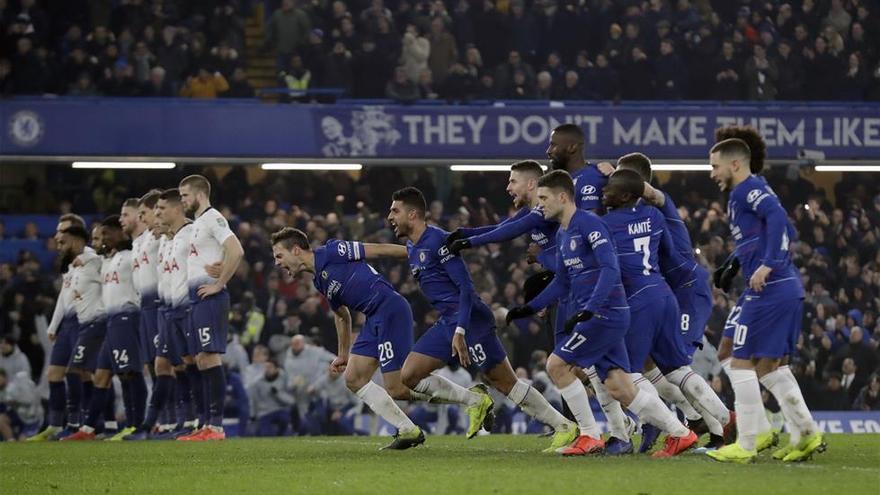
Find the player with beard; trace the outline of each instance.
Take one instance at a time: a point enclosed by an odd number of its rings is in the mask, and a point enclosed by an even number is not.
[[[234,274],[243,256],[243,249],[238,239],[230,229],[227,221],[210,203],[211,184],[204,176],[192,175],[183,179],[178,186],[181,202],[187,214],[194,218],[187,266],[192,329],[198,339],[199,344],[196,362],[203,379],[208,383],[205,387],[209,412],[208,425],[191,435],[177,438],[180,440],[224,440],[225,436],[222,425],[224,404],[226,392],[226,378],[221,357],[226,351],[230,302],[226,284]],[[221,262],[219,277],[211,277],[206,270],[206,266]]]
[[[574,124],[567,123],[557,126],[551,133],[549,145],[546,151],[553,170],[564,170],[572,177],[575,189],[575,205],[578,209],[600,213],[602,209],[601,193],[608,180],[608,176],[615,170],[609,162],[601,162],[595,165],[585,160],[585,137],[582,129]],[[630,437],[634,431],[635,425],[624,413],[619,403],[613,399],[604,387],[595,369],[584,370],[608,422],[609,438],[606,452],[614,454],[625,454],[631,452],[632,446]],[[563,296],[559,302],[557,321],[565,321],[573,312],[569,298]]]
[[[94,382],[93,400],[85,423],[76,434],[64,439],[72,441],[83,440],[94,440],[98,417],[112,393],[112,374],[118,375],[121,382],[128,426],[109,440],[117,441],[135,431],[135,425],[142,423],[146,402],[147,390],[142,369],[138,327],[139,298],[132,279],[133,263],[130,239],[125,235],[118,214],[103,219],[103,245],[99,253],[103,257],[100,276],[102,281],[101,294],[104,309],[107,315],[106,336],[98,356]]]
[[[419,338],[403,365],[402,378],[405,385],[411,389],[440,400],[467,405],[470,419],[468,438],[474,437],[491,411],[493,403],[484,387],[466,389],[432,373],[445,366],[456,356],[463,367],[474,365],[482,371],[492,387],[504,394],[527,414],[555,430],[549,451],[553,451],[571,442],[578,435],[575,425],[555,410],[537,390],[517,378],[495,332],[495,319],[490,309],[477,296],[468,270],[462,259],[449,253],[445,245],[448,233],[437,227],[426,225],[426,200],[419,189],[409,187],[393,193],[388,219],[398,238],[408,240],[406,249],[411,270],[421,289],[431,304],[440,314],[440,319]]]
[[[93,251],[87,246],[88,236],[83,218],[74,214],[65,214],[60,217],[57,225],[55,238],[61,259],[62,283],[53,314],[47,330],[49,338],[53,343],[47,373],[49,388],[48,424],[46,428],[27,440],[33,442],[50,440],[62,435],[62,428],[64,424],[65,402],[67,407],[68,434],[74,433],[80,426],[83,404],[87,404],[91,396],[91,381],[83,383],[78,373],[67,373],[67,368],[74,351],[79,329],[73,299],[72,278],[75,269],[72,265],[73,259],[86,250]],[[89,388],[89,393],[85,394],[83,388]]]

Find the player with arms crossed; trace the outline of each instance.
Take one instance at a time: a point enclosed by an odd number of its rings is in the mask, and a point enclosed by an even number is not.
[[[406,250],[411,270],[421,289],[431,304],[440,314],[440,319],[417,341],[403,366],[402,375],[403,382],[407,387],[438,400],[466,405],[470,421],[467,436],[471,438],[476,435],[491,411],[493,403],[484,387],[479,386],[467,389],[432,373],[442,368],[456,356],[463,367],[475,365],[484,373],[490,384],[516,404],[527,414],[552,427],[555,432],[551,444],[552,449],[569,444],[577,434],[576,426],[555,410],[537,390],[517,378],[495,332],[495,321],[493,313],[477,296],[469,273],[462,259],[449,253],[445,245],[448,233],[426,223],[426,201],[420,190],[409,187],[394,192],[388,218],[396,237],[407,240]]]
[[[426,440],[423,431],[410,420],[393,400],[427,400],[431,398],[412,391],[402,384],[400,370],[413,342],[413,317],[409,304],[391,285],[368,264],[365,260],[383,256],[405,256],[405,250],[402,246],[366,244],[355,241],[330,240],[323,246],[312,250],[306,234],[299,230],[287,227],[272,235],[272,248],[276,265],[283,266],[292,276],[306,272],[314,274],[314,286],[327,298],[334,313],[338,339],[338,355],[331,364],[331,371],[344,374],[346,385],[377,414],[397,428],[394,441],[382,449],[402,450],[422,444]],[[360,311],[368,318],[352,345],[352,319],[350,310]],[[370,380],[379,367],[383,375],[384,389]]]
[[[736,256],[748,281],[733,338],[733,358],[729,374],[735,395],[738,426],[737,442],[708,453],[713,459],[723,462],[749,463],[757,458],[757,435],[769,433],[759,383],[764,385],[776,398],[797,440],[781,460],[787,462],[808,460],[815,452],[823,452],[826,444],[806,405],[798,384],[791,372],[780,367],[781,360],[794,351],[799,334],[803,307],[804,291],[800,276],[791,259],[790,244],[794,239],[795,232],[777,196],[763,180],[752,174],[750,167],[751,149],[744,140],[733,138],[716,143],[710,151],[711,177],[722,191],[729,191],[728,212],[731,229],[736,245]]]
[[[645,187],[642,177],[633,170],[621,168],[613,174],[603,192],[603,202],[609,211],[603,218],[609,229],[617,250],[622,279],[631,313],[631,323],[625,340],[634,380],[639,387],[651,393],[659,392],[660,396],[673,403],[683,412],[690,422],[703,419],[693,406],[698,406],[709,417],[716,418],[721,426],[730,423],[730,413],[705,380],[691,369],[683,336],[680,332],[681,314],[672,290],[660,272],[662,267],[681,267],[691,261],[675,249],[672,235],[662,211],[640,200]],[[648,427],[643,435],[640,452],[647,452],[656,437]]]
[[[580,435],[570,446],[557,450],[561,455],[589,455],[602,452],[605,447],[600,430],[593,416],[586,391],[574,372],[576,368],[594,368],[613,399],[622,403],[642,419],[669,433],[665,448],[653,455],[657,457],[674,456],[691,447],[698,440],[655,395],[636,388],[628,373],[630,366],[624,339],[631,320],[615,249],[604,222],[594,214],[576,208],[573,180],[565,171],[553,171],[542,177],[539,183],[538,196],[546,218],[560,222],[557,238],[559,274],[550,285],[528,305],[513,308],[508,315],[508,320],[531,315],[561,297],[571,295],[576,312],[568,319],[566,326],[571,335],[568,340],[558,342],[547,364],[547,370],[578,422]]]
[[[703,335],[712,310],[713,301],[708,272],[694,259],[692,243],[686,226],[670,195],[651,186],[652,172],[650,159],[642,153],[631,153],[618,159],[617,170],[630,170],[638,173],[644,184],[643,199],[660,210],[665,218],[665,228],[671,236],[673,251],[660,250],[660,266],[664,278],[672,290],[678,302],[680,313],[680,329],[689,363],[693,363],[693,355],[698,348],[702,348]],[[698,434],[708,429],[712,436],[708,448],[717,448],[732,441],[735,434],[735,413],[726,409],[714,393],[702,395],[707,390],[700,384],[684,386],[680,383],[670,383],[651,362],[644,375],[656,388],[664,399],[674,403],[688,418],[688,426]],[[689,403],[683,403],[682,392]],[[701,401],[706,401],[709,405],[703,406]],[[691,377],[686,375],[685,384]],[[700,412],[692,410],[691,404]]]
[[[198,338],[199,345],[196,362],[203,379],[207,382],[205,399],[208,404],[209,416],[206,426],[192,434],[177,438],[185,441],[224,440],[225,436],[222,425],[224,404],[226,392],[226,378],[222,363],[221,356],[226,350],[230,302],[226,284],[234,274],[243,256],[243,249],[238,239],[230,229],[227,221],[210,203],[211,186],[208,180],[200,175],[190,175],[181,180],[179,187],[181,202],[187,214],[194,217],[187,268],[192,330]],[[216,262],[222,263],[220,277],[211,277],[205,269]]]

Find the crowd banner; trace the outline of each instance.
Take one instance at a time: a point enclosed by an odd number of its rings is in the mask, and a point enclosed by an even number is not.
[[[730,124],[751,124],[760,130],[768,144],[770,158],[795,160],[801,150],[821,151],[828,160],[875,160],[880,158],[880,105],[816,104],[723,105],[718,103],[590,105],[371,105],[340,103],[334,105],[302,104],[285,105],[236,100],[197,101],[154,99],[9,99],[0,104],[0,155],[66,156],[70,155],[193,156],[290,158],[380,158],[518,159],[543,157],[553,127],[568,122],[580,125],[586,136],[588,157],[612,158],[638,149],[655,159],[704,160],[713,141],[714,128]]]

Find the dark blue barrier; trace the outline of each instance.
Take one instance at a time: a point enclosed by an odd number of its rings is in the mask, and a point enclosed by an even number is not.
[[[734,122],[756,125],[768,141],[770,159],[794,159],[799,149],[822,150],[828,159],[880,159],[880,105],[864,103],[769,103],[764,105],[710,102],[644,102],[615,105],[604,102],[586,104],[523,102],[478,102],[474,105],[445,105],[435,100],[429,105],[363,105],[347,103],[332,105],[269,105],[247,100],[82,99],[62,98],[5,101],[0,107],[0,155],[217,156],[282,158],[305,157],[440,158],[474,159],[543,157],[551,129],[562,122],[575,122],[585,130],[589,157],[614,157],[637,149],[657,159],[706,159],[716,127]]]

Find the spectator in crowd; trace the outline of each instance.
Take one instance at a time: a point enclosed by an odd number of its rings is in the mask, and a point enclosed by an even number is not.
[[[423,36],[422,30],[416,24],[410,24],[407,27],[402,39],[402,52],[400,62],[406,76],[413,83],[417,82],[419,74],[423,69],[428,68],[428,61],[430,56],[431,44],[429,40]]]
[[[411,80],[410,80],[404,67],[395,68],[395,76],[393,80],[388,82],[385,89],[385,97],[392,99],[400,103],[412,103],[420,97],[419,87]]]
[[[247,387],[247,392],[250,402],[251,418],[257,422],[257,436],[286,436],[291,423],[291,408],[295,402],[294,396],[287,389],[285,372],[280,369],[277,362],[271,358],[264,363],[264,370],[263,375]]]
[[[197,77],[190,77],[180,92],[180,96],[193,98],[210,99],[215,98],[229,89],[228,83],[221,73],[217,72],[211,73],[207,67],[199,67]]]
[[[680,58],[675,52],[674,43],[671,39],[665,39],[660,42],[660,52],[655,64],[657,96],[665,100],[675,100],[683,98],[686,90],[685,85],[688,76],[687,72],[687,68]]]
[[[715,98],[721,100],[735,100],[740,98],[741,79],[740,75],[741,69],[741,65],[734,52],[734,45],[732,40],[725,40],[722,44],[721,54],[716,62],[715,77]]]
[[[753,56],[746,61],[743,73],[747,96],[749,100],[759,100],[763,101],[776,99],[777,91],[777,82],[779,75],[776,64],[773,60],[768,60],[765,47],[757,43],[753,48]]]
[[[549,71],[540,71],[537,76],[537,81],[535,99],[542,100],[548,100],[556,96],[556,92],[554,91],[553,78]]]
[[[296,0],[282,0],[281,5],[272,15],[266,26],[264,47],[272,50],[277,54],[280,70],[289,61],[292,54],[306,44],[307,37],[312,29],[312,24],[308,14],[296,5]]]
[[[233,72],[232,79],[229,83],[229,90],[221,94],[222,97],[233,98],[253,98],[255,95],[255,91],[247,79],[247,75],[245,71],[242,67],[236,67]]]
[[[335,355],[324,349],[309,343],[303,335],[296,335],[290,339],[290,347],[284,354],[283,367],[287,380],[287,390],[291,391],[295,399],[295,415],[294,420],[302,432],[315,426],[304,424],[312,402],[312,398],[309,392],[309,387],[329,368],[329,364],[335,359]]]
[[[167,72],[161,65],[151,68],[148,82],[143,86],[140,93],[142,96],[153,97],[169,97],[173,96],[172,86],[166,77]]]
[[[28,437],[37,432],[42,424],[44,412],[40,395],[28,372],[22,371],[12,375],[8,374],[5,368],[0,368],[0,437],[4,441],[14,441]]]
[[[322,433],[330,435],[351,435],[355,434],[354,416],[358,411],[359,402],[357,398],[348,388],[341,374],[332,372],[329,368],[323,369],[316,382],[310,385],[310,393],[318,399],[312,413],[316,421],[320,422]]]
[[[14,377],[23,372],[28,377],[32,376],[32,372],[30,363],[27,357],[20,350],[14,337],[10,335],[5,335],[0,338],[0,368],[5,371],[7,377]]]
[[[853,406],[853,409],[863,411],[876,411],[880,410],[880,378],[876,373],[871,375],[870,379],[868,384],[862,388]]]
[[[431,33],[429,37],[430,44],[428,62],[434,82],[441,85],[445,80],[450,67],[455,63],[458,58],[458,52],[455,40],[451,34],[447,32],[444,20],[439,17],[435,17],[431,22]]]

